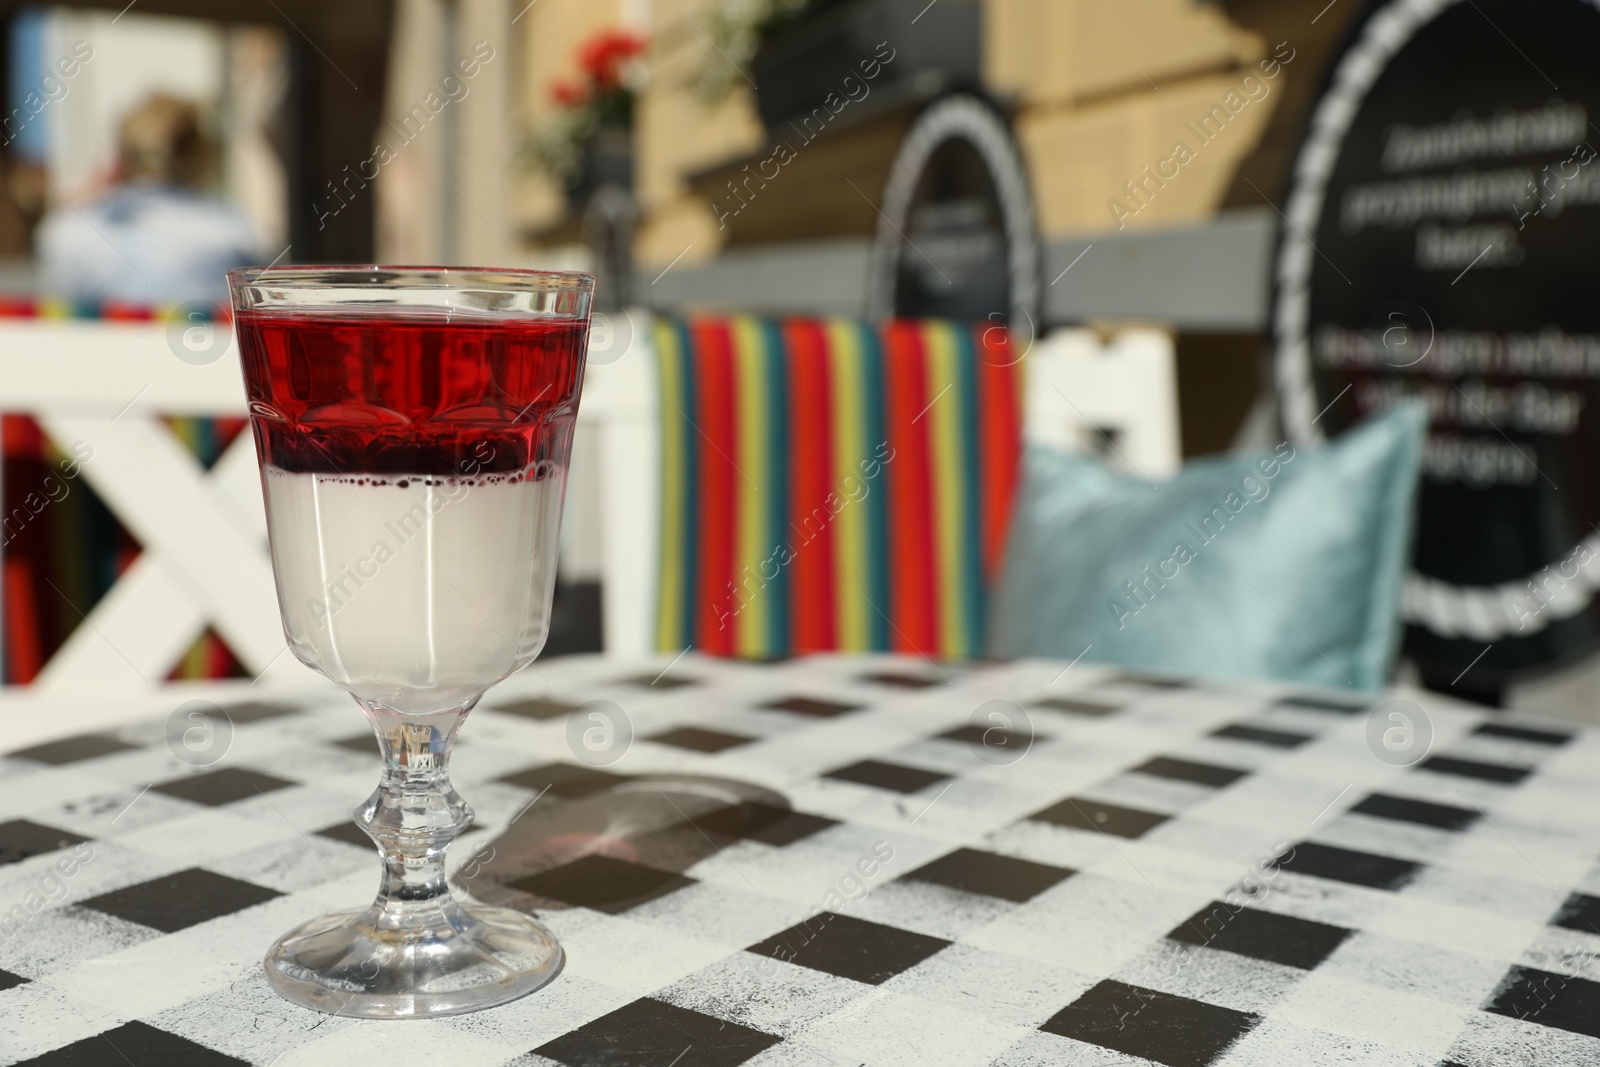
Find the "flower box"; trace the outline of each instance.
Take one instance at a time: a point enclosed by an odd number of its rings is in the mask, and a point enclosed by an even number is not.
[[[904,101],[929,98],[957,88],[980,88],[982,51],[980,6],[977,0],[848,0],[823,6],[765,40],[753,64],[759,111],[768,129],[775,132],[791,121],[825,106],[830,94],[842,99],[863,92],[863,61],[880,63],[876,77],[865,82],[867,96]],[[878,52],[885,43],[891,51]]]

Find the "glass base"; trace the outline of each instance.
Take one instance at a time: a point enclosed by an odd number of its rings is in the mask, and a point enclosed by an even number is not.
[[[552,934],[536,920],[513,910],[460,902],[448,896],[425,917],[408,908],[405,923],[395,923],[393,913],[377,907],[325,915],[292,931],[274,945],[263,962],[269,982],[278,993],[296,1004],[334,1015],[378,1019],[433,1018],[490,1008],[520,998],[548,984],[560,972],[565,955]]]

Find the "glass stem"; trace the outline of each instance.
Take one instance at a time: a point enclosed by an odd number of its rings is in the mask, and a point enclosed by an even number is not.
[[[400,936],[423,936],[431,929],[437,937],[449,933],[437,928],[441,920],[457,928],[468,921],[452,894],[446,878],[445,856],[448,846],[473,820],[472,808],[454,791],[449,779],[448,765],[454,738],[474,702],[431,715],[404,715],[364,701],[363,706],[377,733],[384,761],[383,777],[378,788],[353,815],[379,848],[383,863],[382,887],[366,919],[381,931],[388,930]]]

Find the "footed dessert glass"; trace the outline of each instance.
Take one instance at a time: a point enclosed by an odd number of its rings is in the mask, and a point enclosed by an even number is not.
[[[229,283],[264,491],[277,593],[288,644],[298,658],[351,693],[374,728],[385,764],[380,785],[354,815],[382,856],[382,883],[370,908],[320,917],[286,934],[267,954],[264,965],[272,986],[290,1001],[328,1013],[369,1018],[428,1018],[482,1009],[520,997],[550,981],[561,968],[562,951],[549,931],[527,915],[458,898],[446,880],[445,849],[472,822],[472,811],[449,784],[448,765],[453,741],[465,717],[489,687],[535,660],[547,637],[566,477],[585,357],[594,278],[586,274],[406,267],[289,267],[230,271]]]

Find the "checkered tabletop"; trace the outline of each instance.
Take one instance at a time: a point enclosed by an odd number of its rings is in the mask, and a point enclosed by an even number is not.
[[[1600,1052],[1600,731],[1536,723],[1410,691],[1373,704],[1270,687],[1139,678],[1084,663],[933,665],[915,659],[823,657],[756,665],[687,657],[651,665],[582,658],[541,663],[494,692],[463,727],[453,778],[479,820],[451,849],[457,874],[479,897],[532,910],[558,934],[568,958],[549,987],[499,1009],[429,1022],[365,1022],[300,1010],[269,990],[260,960],[276,937],[318,914],[371,901],[377,855],[349,817],[378,781],[377,750],[353,703],[333,692],[297,704],[223,703],[232,725],[225,757],[200,767],[182,761],[167,720],[44,744],[0,758],[0,1061],[36,1064],[529,1065],[688,1067],[1046,1065],[1596,1065]]]

